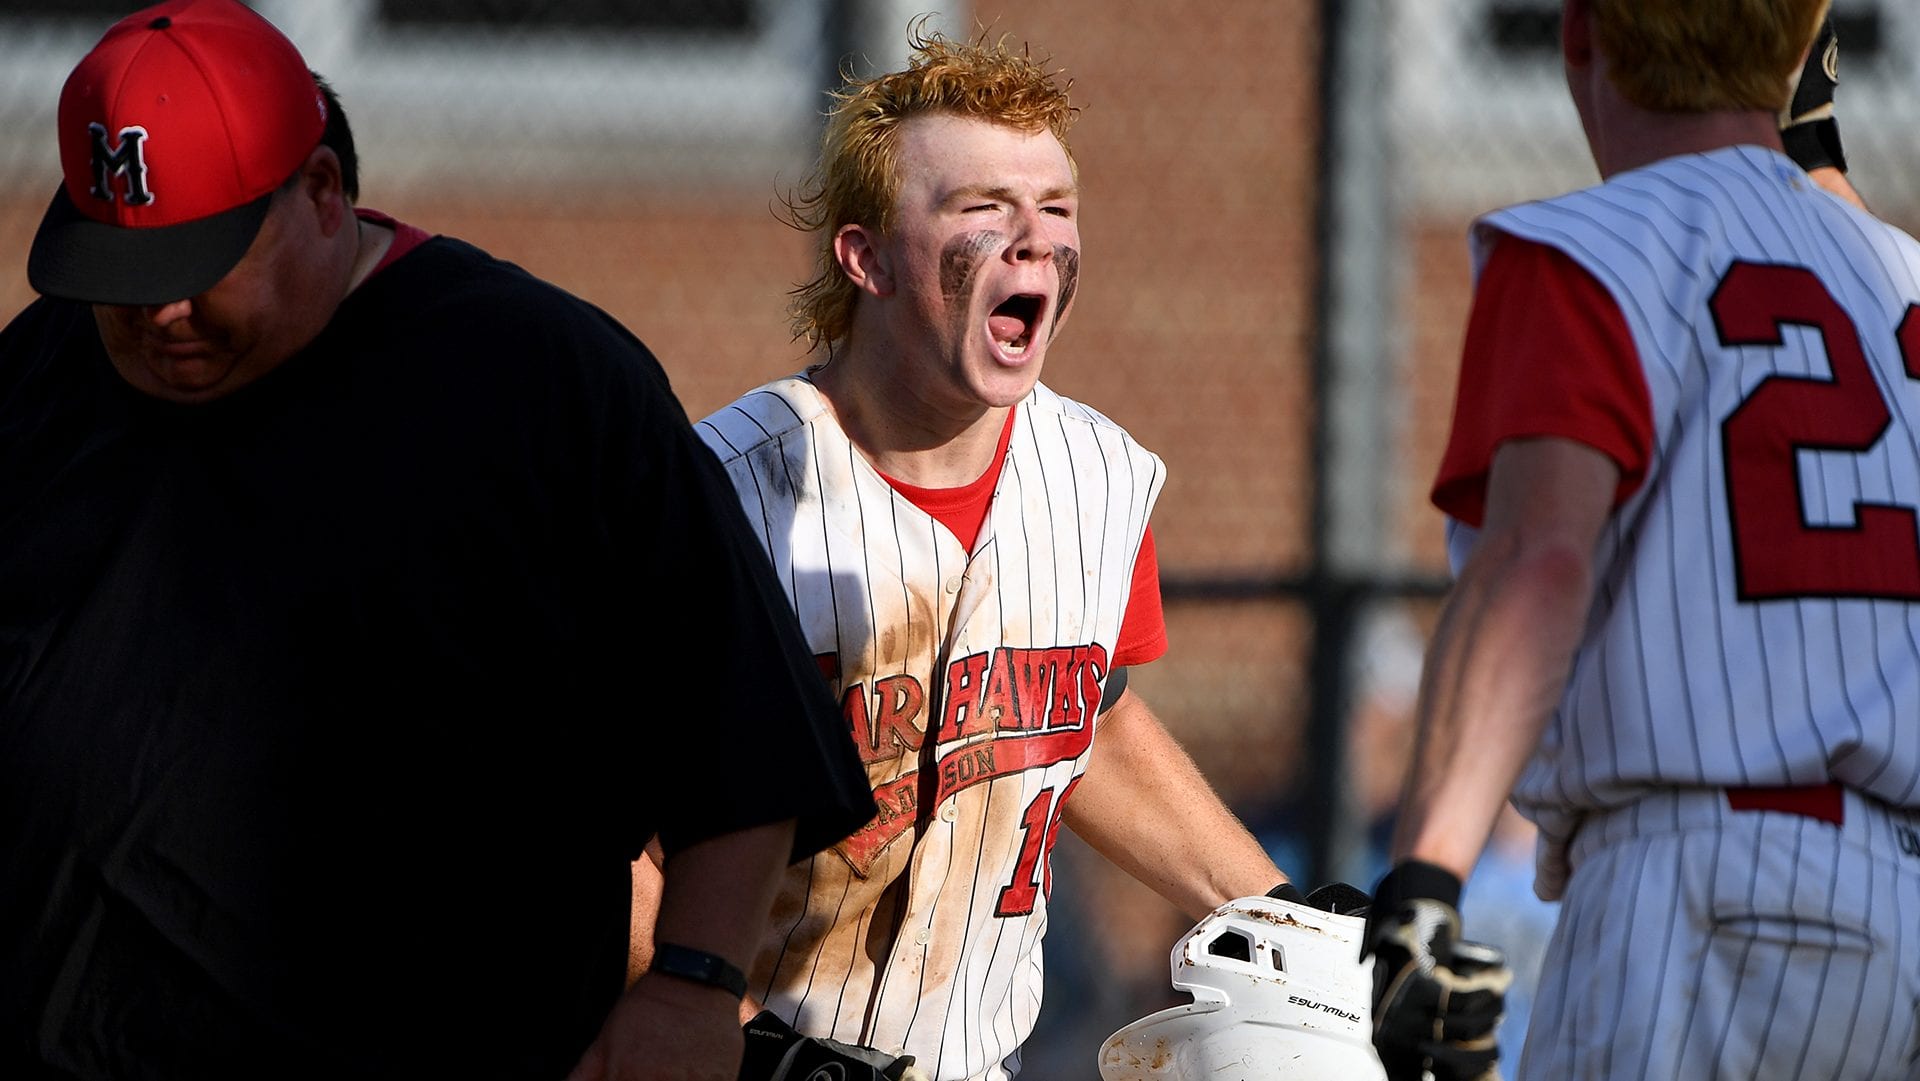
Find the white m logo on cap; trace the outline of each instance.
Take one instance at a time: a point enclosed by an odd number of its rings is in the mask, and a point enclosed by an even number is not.
[[[147,166],[144,160],[144,142],[148,134],[144,127],[132,126],[122,128],[118,134],[119,146],[115,149],[108,148],[106,127],[98,122],[89,125],[91,145],[92,196],[111,202],[115,199],[111,178],[115,175],[125,176],[127,189],[126,202],[131,206],[145,206],[155,198],[146,185]]]

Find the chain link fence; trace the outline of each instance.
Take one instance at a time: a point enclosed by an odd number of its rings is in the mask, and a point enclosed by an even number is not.
[[[1155,517],[1173,651],[1133,681],[1285,869],[1315,881],[1376,876],[1406,755],[1422,650],[1446,582],[1438,517],[1424,497],[1444,441],[1470,284],[1464,234],[1475,213],[1596,179],[1558,69],[1556,0],[921,0],[256,0],[339,91],[361,142],[363,202],[427,229],[474,241],[606,307],[655,348],[695,417],[805,362],[784,321],[785,291],[808,274],[807,242],[774,219],[779,196],[806,176],[825,90],[842,64],[864,71],[899,63],[910,19],[930,9],[936,28],[1009,37],[1067,71],[1084,111],[1072,135],[1083,186],[1083,285],[1072,324],[1049,361],[1048,383],[1112,416],[1167,459],[1171,478]],[[1120,1025],[1174,1002],[1165,953],[1189,921],[1066,836],[1057,850],[1047,1005],[1025,1058],[1030,1078],[1090,1080],[1098,1042]],[[13,312],[29,301],[24,253],[57,177],[52,114],[62,79],[110,20],[141,5],[107,0],[0,0],[0,305]],[[1920,7],[1903,0],[1837,0],[1843,66],[1838,108],[1857,186],[1881,215],[1912,228],[1920,214]],[[1530,899],[1528,832],[1509,822],[1467,898],[1469,927],[1529,960],[1552,911]],[[1516,1037],[1525,1021],[1524,993],[1506,1027]]]

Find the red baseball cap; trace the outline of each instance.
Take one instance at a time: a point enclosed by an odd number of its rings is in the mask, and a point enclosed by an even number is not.
[[[237,0],[170,0],[135,13],[113,25],[67,78],[58,106],[58,136],[64,179],[38,229],[28,259],[28,282],[43,295],[103,304],[162,304],[197,295],[217,284],[246,253],[266,216],[271,197],[318,145],[326,124],[326,102],[298,49],[272,25]]]

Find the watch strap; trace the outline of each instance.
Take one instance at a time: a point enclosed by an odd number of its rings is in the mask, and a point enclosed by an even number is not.
[[[657,944],[648,971],[722,989],[737,998],[743,998],[747,990],[747,978],[740,968],[716,954],[663,941]]]

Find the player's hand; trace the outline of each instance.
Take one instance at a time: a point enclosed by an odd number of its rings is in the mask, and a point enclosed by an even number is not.
[[[914,1066],[914,1056],[894,1056],[877,1050],[827,1039],[802,1036],[771,1011],[763,1011],[743,1028],[745,1047],[738,1081],[807,1081],[818,1076],[851,1081],[924,1081],[927,1075]]]
[[[641,976],[615,1004],[598,1036],[566,1079],[573,1081],[736,1081],[744,1042],[738,1018],[740,1001],[725,991],[668,976],[651,974]]]
[[[1374,955],[1374,1043],[1390,1081],[1421,1081],[1430,1073],[1434,1081],[1476,1081],[1497,1078],[1497,1029],[1512,976],[1501,951],[1491,946],[1461,941],[1457,906],[1461,882],[1451,874],[1430,864],[1408,861],[1393,868],[1376,889],[1362,946],[1362,959]]]
[[[1828,166],[1845,172],[1847,167],[1834,114],[1834,100],[1838,76],[1838,43],[1830,14],[1818,30],[1787,107],[1778,115],[1782,141],[1787,155],[1808,172]]]

